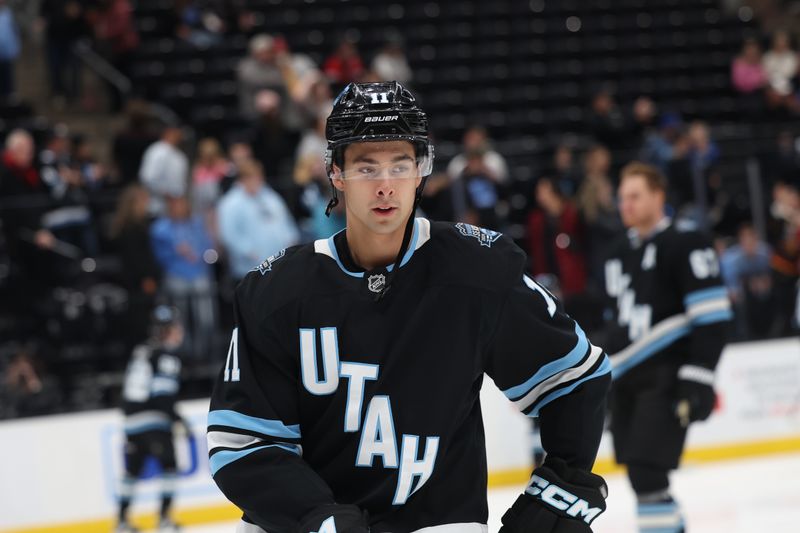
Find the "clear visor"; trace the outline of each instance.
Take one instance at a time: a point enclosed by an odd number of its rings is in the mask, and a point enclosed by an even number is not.
[[[396,180],[411,180],[430,175],[433,167],[433,147],[430,146],[426,155],[416,160],[409,157],[398,158],[390,162],[377,163],[368,159],[356,161],[348,164],[343,173],[332,168],[331,177],[347,180],[381,180],[385,179]]]

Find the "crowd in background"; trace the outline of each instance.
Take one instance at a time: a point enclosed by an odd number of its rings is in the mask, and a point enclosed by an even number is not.
[[[0,417],[48,412],[63,404],[63,392],[45,366],[47,348],[28,342],[41,336],[41,301],[51,297],[54,290],[101,266],[85,263],[108,255],[117,266],[116,282],[126,293],[121,335],[126,349],[147,335],[148,316],[155,303],[166,300],[179,307],[190,331],[183,349],[190,366],[220,361],[230,320],[230,290],[248,271],[282,248],[331,235],[345,226],[341,205],[329,218],[323,215],[330,191],[324,165],[325,121],[337,91],[351,81],[398,80],[414,88],[414,77],[398,37],[390,35],[384,48],[365,59],[353,40],[343,39],[321,64],[291,50],[280,36],[255,34],[236,70],[240,113],[249,125],[236,136],[193,138],[180,124],[160,124],[148,102],[126,98],[110,86],[112,109],[125,109],[126,125],[114,134],[111,166],[96,161],[92,144],[60,123],[36,137],[21,129],[6,135],[0,170],[0,197],[5,252],[10,259],[7,293],[19,312],[31,316],[6,358]],[[797,284],[800,259],[800,155],[793,132],[777,131],[774,149],[761,158],[767,233],[760,236],[748,218],[732,215],[711,124],[685,118],[644,94],[632,101],[619,101],[611,87],[599,89],[588,103],[584,131],[563,133],[525,188],[522,200],[528,212],[520,242],[529,254],[531,273],[560,295],[568,311],[590,330],[603,328],[603,257],[609,241],[625,234],[616,206],[617,171],[633,158],[656,165],[669,179],[669,215],[715,233],[723,275],[736,309],[735,338],[759,339],[797,332]],[[478,123],[465,129],[460,154],[438,163],[426,189],[420,213],[436,220],[462,221],[502,231],[509,229],[508,203],[520,200],[513,195],[515,184],[503,154],[493,146],[491,132]],[[40,21],[45,34],[51,91],[61,106],[81,105],[78,66],[70,51],[76,41],[89,36],[100,43],[104,54],[125,75],[138,42],[128,0],[77,2],[44,0]],[[797,56],[787,32],[775,32],[770,50],[762,55],[759,41],[746,39],[740,57],[732,58],[731,81],[747,113],[798,113]],[[175,1],[174,35],[198,47],[217,47],[229,28],[251,29],[254,15],[232,0],[213,2]],[[0,99],[14,94],[13,65],[20,53],[19,28],[9,16],[9,0],[0,0]],[[113,208],[100,209],[95,198],[111,192]],[[114,300],[109,288],[104,301]]]

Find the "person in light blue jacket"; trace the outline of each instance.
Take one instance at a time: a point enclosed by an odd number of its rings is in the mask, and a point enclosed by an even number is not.
[[[235,280],[239,280],[270,256],[299,242],[300,234],[295,221],[281,196],[265,183],[263,170],[259,162],[251,160],[240,165],[238,182],[224,195],[218,205],[218,219],[219,235],[228,257],[231,275]]]
[[[153,253],[163,272],[163,297],[178,308],[186,323],[187,335],[181,351],[191,357],[203,358],[212,353],[216,339],[216,291],[212,267],[217,255],[208,231],[201,217],[192,215],[189,200],[184,196],[167,198],[167,214],[157,219],[151,226],[150,235]]]

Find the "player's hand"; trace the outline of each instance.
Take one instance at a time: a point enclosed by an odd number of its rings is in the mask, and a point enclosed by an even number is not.
[[[319,507],[315,509],[301,520],[297,533],[369,533],[369,530],[366,513],[354,505],[341,505],[333,504]]]
[[[502,518],[503,525],[499,533],[591,533],[590,523],[606,509],[607,486],[602,478],[592,473],[572,468],[559,458],[548,456],[543,466],[535,469],[529,486]]]
[[[708,418],[713,410],[716,400],[716,396],[712,385],[713,381],[713,371],[701,367],[685,365],[679,369],[678,376],[679,380],[676,389],[676,402],[675,413],[683,427],[687,427],[691,422],[704,420]]]

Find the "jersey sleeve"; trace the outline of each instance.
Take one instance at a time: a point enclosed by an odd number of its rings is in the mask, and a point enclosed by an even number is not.
[[[573,467],[590,470],[595,459],[603,428],[606,396],[610,381],[610,364],[603,350],[592,345],[578,324],[562,311],[556,299],[546,290],[528,276],[520,274],[518,282],[511,288],[499,317],[498,324],[491,343],[487,372],[510,401],[526,415],[540,418],[542,444],[547,452],[564,460]]]
[[[172,421],[178,421],[180,417],[175,408],[179,395],[180,386],[181,362],[179,358],[171,354],[163,353],[158,356],[155,362],[154,373],[151,388],[151,401],[156,409],[168,415]]]
[[[234,309],[236,322],[224,367],[216,380],[208,418],[208,444],[210,469],[215,481],[225,496],[241,509],[249,520],[267,531],[294,531],[303,517],[319,506],[334,504],[333,493],[322,478],[303,460],[302,435],[297,406],[297,373],[291,358],[278,333],[281,329],[273,322],[279,318],[267,316],[261,320],[254,304],[258,297],[251,296],[252,283],[246,279],[237,290]],[[258,277],[260,273],[252,273],[249,278]]]
[[[686,364],[702,373],[702,369],[714,371],[725,344],[728,331],[729,323],[733,317],[727,290],[720,275],[720,264],[718,256],[711,243],[704,235],[694,232],[681,234],[674,257],[677,264],[673,264],[672,269],[675,284],[682,296],[684,311],[690,327],[690,345]]]

